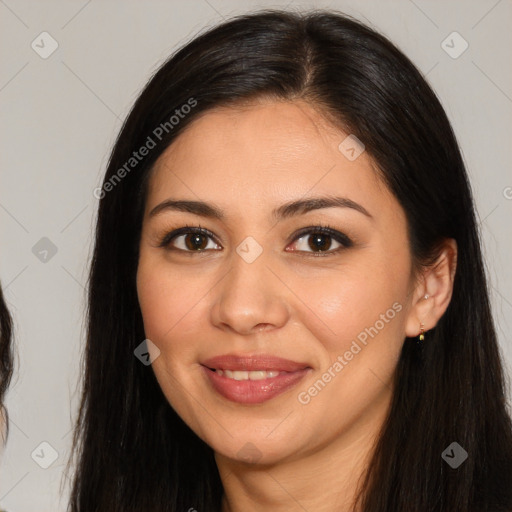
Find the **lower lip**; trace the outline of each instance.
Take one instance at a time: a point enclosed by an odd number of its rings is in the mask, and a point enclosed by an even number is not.
[[[299,371],[283,373],[275,377],[259,380],[245,380],[239,381],[219,375],[208,367],[202,366],[213,387],[217,392],[225,398],[234,402],[248,404],[257,404],[265,402],[286,391],[297,385],[312,368],[307,368]]]

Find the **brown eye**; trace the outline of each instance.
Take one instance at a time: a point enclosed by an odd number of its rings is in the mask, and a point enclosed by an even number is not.
[[[188,250],[202,250],[206,249],[207,243],[207,238],[203,234],[192,233],[187,235],[183,235],[184,237],[184,243]]]
[[[293,249],[291,252],[309,253],[313,255],[324,256],[336,253],[344,249],[352,246],[353,242],[344,234],[327,226],[317,226],[315,227],[305,228],[298,233],[295,237],[295,245],[299,244],[299,248]],[[167,234],[159,244],[160,247],[164,247],[169,250],[176,250],[191,254],[204,252],[208,250],[220,250],[220,246],[215,241],[214,235],[210,232],[200,227],[199,228],[186,226],[175,230]],[[332,248],[333,244],[338,244],[337,247]],[[213,245],[209,246],[209,239]]]
[[[353,243],[347,236],[342,233],[327,226],[317,226],[319,227],[307,228],[301,231],[296,238],[294,244],[300,246],[296,249],[292,249],[294,251],[315,253],[320,255],[336,253],[345,248],[351,247]],[[339,245],[332,250],[333,243]]]
[[[165,236],[159,245],[170,250],[180,250],[184,252],[201,252],[212,249],[217,249],[218,245],[214,242],[212,247],[208,247],[208,239],[213,239],[213,235],[202,228],[195,228],[185,227],[173,231]]]

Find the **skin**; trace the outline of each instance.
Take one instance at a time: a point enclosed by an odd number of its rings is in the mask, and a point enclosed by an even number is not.
[[[391,381],[405,337],[419,335],[421,321],[427,334],[443,314],[451,297],[457,249],[453,240],[445,242],[436,265],[414,276],[403,209],[377,176],[370,156],[365,152],[351,162],[337,147],[348,135],[325,120],[317,109],[302,101],[261,100],[241,107],[211,110],[195,120],[160,157],[151,176],[141,238],[137,284],[146,335],[161,350],[154,362],[152,368],[168,401],[192,430],[213,448],[225,491],[221,511],[352,511],[351,502],[393,395]],[[299,385],[262,404],[243,405],[231,402],[215,392],[203,374],[201,360],[228,353],[267,353],[308,364],[313,370]],[[359,334],[377,322],[396,302],[402,307],[335,376],[307,404],[299,403],[298,394],[308,390],[350,347]],[[340,195],[360,204],[372,215],[371,219],[353,208],[325,208],[304,213],[276,222],[270,215],[272,209],[293,200],[326,195]],[[166,210],[150,217],[151,209],[170,198],[212,202],[225,212],[225,220],[208,219],[192,213]],[[346,248],[328,235],[323,250],[331,255],[317,257],[311,243],[315,230],[298,240],[293,236],[300,228],[326,224],[352,238],[354,246]],[[168,232],[186,225],[207,228],[217,239],[205,237],[202,255],[185,244],[187,235],[177,236],[167,249],[157,245]],[[255,239],[264,252],[249,264],[235,250],[248,235]],[[257,456],[247,463],[247,442],[255,446]]]

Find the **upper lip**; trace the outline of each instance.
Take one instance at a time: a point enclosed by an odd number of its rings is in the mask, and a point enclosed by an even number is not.
[[[238,370],[253,371],[257,370],[276,371],[295,372],[309,367],[308,363],[301,363],[267,354],[245,355],[227,354],[208,359],[202,362],[203,365],[211,369],[232,370]]]

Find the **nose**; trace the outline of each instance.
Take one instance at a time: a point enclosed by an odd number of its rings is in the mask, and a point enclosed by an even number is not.
[[[216,327],[245,335],[263,331],[277,329],[285,325],[289,317],[289,308],[286,299],[287,288],[267,264],[266,258],[262,255],[250,264],[234,253],[230,268],[225,276],[215,288],[214,302],[210,310],[211,321]]]

